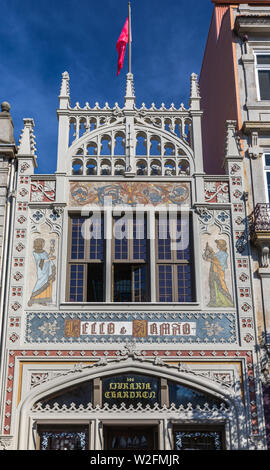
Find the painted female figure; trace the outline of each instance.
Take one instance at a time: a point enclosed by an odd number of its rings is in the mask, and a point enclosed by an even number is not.
[[[234,305],[231,295],[226,284],[225,277],[225,271],[228,266],[227,262],[228,260],[227,245],[225,240],[221,239],[219,240],[215,240],[218,250],[215,254],[214,250],[207,244],[203,255],[203,259],[210,262],[209,280],[210,296],[210,301],[208,304],[209,307],[233,307]]]
[[[30,299],[27,305],[31,306],[33,303],[37,303],[45,305],[52,300],[52,284],[55,279],[55,275],[56,269],[54,264],[52,261],[56,258],[53,256],[54,250],[54,240],[51,240],[51,247],[49,253],[44,250],[45,240],[40,238],[34,240],[34,248],[33,255],[35,260],[36,268],[37,279]]]

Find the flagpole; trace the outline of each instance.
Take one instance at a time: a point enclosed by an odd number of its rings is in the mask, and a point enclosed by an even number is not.
[[[129,1],[128,5],[129,9],[129,29],[128,33],[129,49],[129,73],[131,73],[131,4]]]

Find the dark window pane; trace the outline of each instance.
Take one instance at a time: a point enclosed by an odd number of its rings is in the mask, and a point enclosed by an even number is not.
[[[259,80],[260,92],[260,96],[261,100],[270,100],[270,70],[261,70],[258,72]]]
[[[132,270],[130,265],[114,264],[114,289],[113,298],[114,302],[132,302]]]
[[[270,55],[257,55],[257,64],[260,65],[270,65]]]
[[[102,302],[103,300],[103,289],[104,285],[103,276],[103,265],[102,263],[98,264],[90,263],[88,265],[87,289],[87,301],[90,302]]]
[[[265,157],[265,164],[266,166],[270,166],[270,154],[266,154]]]
[[[73,403],[78,407],[81,405],[87,406],[90,403],[92,403],[92,381],[89,381],[60,391],[46,397],[41,400],[42,408],[45,408],[46,405],[53,407],[56,402],[60,406],[66,405],[68,408]]]
[[[175,382],[168,382],[169,400],[170,404],[174,403],[178,407],[182,404],[185,408],[190,402],[194,408],[198,405],[202,407],[207,403],[211,407],[215,405],[220,406],[223,402],[217,398],[213,396],[204,393],[198,390],[179,384]]]
[[[150,300],[149,297],[149,290],[147,287],[147,268],[144,264],[143,266],[135,266],[134,269],[134,301],[137,302],[146,302]]]

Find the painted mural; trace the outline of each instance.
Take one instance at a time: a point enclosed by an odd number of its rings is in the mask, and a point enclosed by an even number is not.
[[[202,241],[203,246],[202,247],[203,254],[202,256],[204,261],[203,265],[204,275],[203,277],[204,281],[205,302],[208,307],[221,308],[234,307],[234,303],[232,295],[231,265],[229,243],[228,235],[224,234],[219,235],[217,226],[213,226],[211,234],[207,233],[203,234]]]
[[[134,183],[130,182],[120,183],[111,182],[106,184],[97,182],[93,183],[87,183],[78,182],[70,184],[70,206],[81,206],[89,204],[102,205],[104,204],[105,197],[110,197],[113,205],[128,205],[135,206],[138,204],[144,205],[177,204],[188,204],[190,199],[190,191],[189,184],[183,183],[160,183],[138,182]]]
[[[53,303],[55,300],[55,293],[56,263],[57,237],[53,234],[45,233],[39,234],[33,234],[31,243],[32,257],[30,265],[30,277],[29,275],[31,289],[28,304],[30,307],[35,304],[46,306]]]

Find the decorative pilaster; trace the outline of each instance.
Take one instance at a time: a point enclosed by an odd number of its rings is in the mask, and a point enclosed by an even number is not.
[[[191,144],[193,148],[194,152],[194,156],[196,164],[196,199],[199,203],[203,202],[204,186],[204,182],[203,177],[204,173],[203,166],[202,136],[202,130],[201,121],[203,112],[201,111],[200,104],[201,99],[198,81],[198,77],[194,72],[191,76],[190,91],[190,99],[189,103],[190,109],[190,113],[192,120],[192,125],[191,130],[192,134],[191,139]]]

